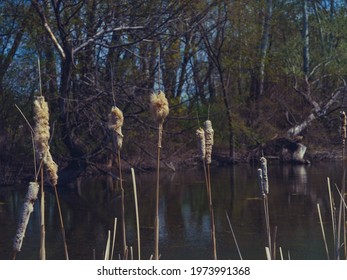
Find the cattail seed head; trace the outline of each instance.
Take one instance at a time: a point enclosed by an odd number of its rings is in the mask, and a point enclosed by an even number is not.
[[[39,184],[36,182],[30,182],[23,206],[20,218],[18,224],[17,230],[13,243],[13,250],[16,252],[20,252],[28,223],[30,218],[31,213],[34,211],[34,204],[37,198],[39,190]]]
[[[214,143],[214,131],[212,127],[212,124],[210,120],[206,120],[204,123],[205,140],[206,158],[206,162],[207,164],[211,164],[212,160],[212,147]]]
[[[50,131],[49,122],[49,111],[47,103],[43,96],[36,96],[34,102],[34,118],[35,122],[34,133],[35,146],[37,154],[38,154],[40,159],[43,159],[45,154],[48,149],[50,134],[49,129]]]
[[[343,111],[340,112],[341,126],[341,133],[342,143],[344,146],[346,141],[347,135],[347,122],[346,113]]]
[[[260,167],[257,171],[258,178],[258,182],[262,195],[266,195],[265,194],[263,187],[263,179],[262,170]]]
[[[114,133],[116,137],[116,142],[117,148],[119,151],[122,147],[123,139],[122,128],[124,121],[124,117],[122,112],[118,107],[114,106],[113,106],[109,115],[108,116],[108,128],[112,130]]]
[[[263,193],[268,194],[269,192],[269,183],[268,178],[267,165],[267,161],[265,157],[261,157],[260,160],[262,172],[262,187]]]
[[[54,161],[50,152],[48,148],[44,161],[48,174],[50,181],[53,186],[56,186],[58,182],[58,174],[57,176],[58,170],[58,166]]]
[[[160,90],[158,94],[152,93],[150,99],[150,105],[151,111],[154,117],[159,123],[163,123],[166,117],[168,116],[169,112],[168,100],[167,99],[164,92],[161,91]]]
[[[202,128],[198,128],[196,131],[196,135],[198,138],[198,145],[200,156],[201,159],[204,160],[206,155],[205,140],[205,133],[203,129]]]
[[[48,172],[49,178],[53,186],[56,186],[58,181],[58,177],[57,173],[58,169],[58,165],[54,161],[50,152],[49,142],[50,136],[49,116],[49,112],[48,105],[43,96],[36,96],[34,102],[34,121],[35,119],[34,134],[35,148],[37,153],[39,157],[43,162]]]

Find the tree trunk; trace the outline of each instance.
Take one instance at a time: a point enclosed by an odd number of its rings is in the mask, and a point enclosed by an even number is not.
[[[265,70],[266,63],[267,53],[269,46],[270,29],[271,25],[272,11],[272,0],[267,0],[265,5],[267,5],[263,23],[263,32],[261,46],[260,68],[259,73],[259,88],[257,96],[257,98],[263,95],[264,90]]]
[[[309,76],[310,66],[310,61],[309,34],[309,27],[308,8],[308,2],[307,0],[303,0],[303,31],[302,35],[303,39],[303,71],[305,76],[307,77]]]

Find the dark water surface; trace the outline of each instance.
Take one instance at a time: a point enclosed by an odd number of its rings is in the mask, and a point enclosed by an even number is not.
[[[286,260],[289,252],[291,259],[327,259],[326,255],[317,210],[317,203],[320,204],[328,242],[331,250],[332,236],[328,194],[326,181],[329,176],[333,185],[341,185],[341,163],[330,163],[309,166],[275,165],[268,165],[270,185],[269,204],[270,220],[272,231],[277,225],[277,246],[281,247]],[[218,255],[219,259],[239,259],[226,216],[225,211],[229,214],[240,249],[244,259],[265,259],[265,248],[267,244],[263,204],[257,182],[256,168],[246,165],[239,165],[232,168],[212,168],[212,184]],[[160,206],[160,251],[162,259],[212,259],[210,236],[210,221],[203,170],[190,170],[176,173],[161,172]],[[94,253],[97,259],[102,259],[106,245],[108,230],[113,230],[114,218],[118,218],[117,236],[115,253],[117,259],[121,249],[120,191],[118,186],[112,179],[104,177],[83,178],[77,183],[59,189],[70,259],[92,259]],[[0,259],[9,259],[11,255],[11,246],[27,186],[0,188]],[[136,175],[140,216],[142,258],[149,259],[153,251],[154,241],[155,173]],[[53,193],[47,186],[46,199],[46,243],[47,259],[65,259],[59,224],[59,218]],[[39,206],[37,202],[29,224],[21,252],[17,255],[17,259],[38,259],[39,253],[40,227]],[[135,258],[137,254],[136,226],[132,179],[127,175],[125,179],[126,221],[128,246],[133,246]]]

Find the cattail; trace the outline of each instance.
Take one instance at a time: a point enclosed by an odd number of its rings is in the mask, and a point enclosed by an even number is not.
[[[266,195],[265,194],[263,187],[263,179],[262,170],[260,167],[257,171],[258,177],[258,182],[262,195]]]
[[[20,252],[28,223],[30,218],[31,213],[34,211],[34,204],[37,198],[39,189],[39,184],[36,182],[30,182],[29,185],[22,211],[20,219],[18,225],[16,234],[14,239],[13,246],[13,250],[16,252]]]
[[[261,157],[260,160],[262,172],[262,187],[263,193],[268,194],[269,192],[269,184],[268,180],[267,165],[267,161],[265,157]]]
[[[38,155],[40,159],[42,159],[48,172],[49,178],[53,186],[56,186],[58,181],[58,177],[57,173],[58,169],[58,165],[54,161],[50,152],[49,142],[50,136],[49,116],[49,112],[48,105],[43,96],[36,96],[34,102],[34,117],[35,123],[34,132],[35,148]]]
[[[342,143],[344,147],[346,141],[347,135],[347,130],[346,128],[347,124],[347,120],[346,115],[344,111],[342,111],[340,112],[341,126],[341,133]]]
[[[48,149],[49,143],[50,134],[49,129],[50,131],[49,122],[49,111],[47,103],[43,96],[36,96],[34,102],[34,118],[35,122],[34,133],[35,146],[37,154],[38,154],[40,159],[44,159],[46,153]]]
[[[167,99],[165,96],[165,93],[161,91],[160,90],[158,94],[152,93],[150,99],[151,111],[153,115],[159,123],[165,122],[164,121],[167,116],[168,116],[169,112],[168,100]]]
[[[166,117],[168,116],[169,112],[168,100],[167,99],[164,92],[160,91],[159,92],[158,94],[152,93],[150,99],[150,107],[152,114],[157,121],[159,125],[159,136],[158,147],[162,148],[161,147],[162,137],[163,124]]]
[[[205,140],[206,158],[206,162],[207,164],[211,164],[212,158],[212,147],[214,143],[214,131],[212,127],[212,124],[210,120],[206,120],[204,123]]]
[[[196,131],[196,135],[198,138],[198,146],[200,154],[200,158],[203,160],[205,160],[206,155],[205,138],[205,133],[203,129],[202,128],[198,128]]]
[[[109,121],[108,125],[109,129],[113,130],[114,134],[115,132],[117,148],[119,151],[122,147],[123,139],[122,128],[124,121],[124,117],[122,112],[118,107],[114,106],[113,106],[110,113],[108,117]]]
[[[58,169],[58,165],[55,163],[49,150],[48,149],[44,162],[45,162],[46,170],[48,171],[48,175],[53,186],[56,186],[58,182],[58,174],[57,176]]]

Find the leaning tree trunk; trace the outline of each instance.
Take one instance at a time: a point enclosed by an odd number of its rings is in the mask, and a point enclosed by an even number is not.
[[[319,106],[317,102],[313,102],[314,106],[314,108],[308,116],[300,123],[295,125],[288,130],[287,131],[287,136],[291,138],[293,138],[296,136],[300,135],[311,123],[317,119],[325,116],[329,114],[329,111],[332,106],[333,105],[337,103],[341,97],[341,96],[347,92],[347,86],[342,86],[333,92],[330,99],[323,106]]]

